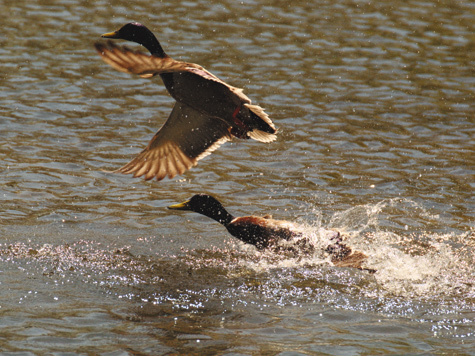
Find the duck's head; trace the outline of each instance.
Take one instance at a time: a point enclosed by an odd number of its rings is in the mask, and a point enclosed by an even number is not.
[[[179,210],[185,210],[192,211],[203,214],[204,211],[208,211],[222,206],[222,204],[215,198],[209,195],[205,194],[197,194],[188,200],[182,203],[172,205],[168,207],[168,209]]]
[[[151,36],[155,37],[151,31],[146,27],[140,23],[136,22],[131,22],[121,27],[120,29],[116,31],[103,34],[101,37],[105,38],[116,39],[121,39],[139,43],[142,39],[148,37],[146,36]]]
[[[132,22],[122,26],[119,30],[103,34],[101,37],[105,38],[114,39],[121,39],[138,43],[142,45],[148,49],[151,53],[151,54],[163,57],[166,55],[158,41],[155,36],[147,27],[140,23],[136,22]]]
[[[219,201],[215,198],[209,195],[205,194],[197,194],[190,199],[182,203],[172,205],[168,207],[168,209],[179,210],[184,210],[191,211],[202,214],[211,218],[221,223],[225,224],[232,220],[233,217],[227,212]]]

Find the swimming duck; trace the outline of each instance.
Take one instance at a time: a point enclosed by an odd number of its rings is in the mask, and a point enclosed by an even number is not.
[[[116,171],[125,174],[134,173],[134,177],[144,176],[146,180],[154,178],[160,180],[167,176],[171,178],[186,171],[225,142],[235,137],[246,139],[250,138],[263,142],[275,141],[277,131],[272,121],[260,106],[252,105],[250,100],[241,89],[229,85],[199,65],[175,60],[166,54],[154,34],[146,27],[139,23],[128,23],[115,32],[107,33],[101,37],[112,39],[121,39],[139,43],[149,50],[151,56],[122,46],[117,46],[111,41],[104,43],[95,43],[95,47],[102,59],[119,71],[136,74],[146,78],[159,75],[169,93],[177,101],[168,119],[152,139],[144,150],[130,162]]]
[[[297,249],[304,252],[311,252],[312,250],[306,240],[302,230],[295,224],[289,221],[273,219],[269,216],[260,217],[254,216],[235,217],[230,214],[217,199],[209,195],[203,194],[197,194],[185,202],[169,206],[168,209],[181,210],[186,210],[196,212],[206,216],[216,221],[225,226],[229,233],[243,242],[256,246],[258,250],[271,249],[280,252],[279,241],[295,241],[297,245],[292,248],[293,252]],[[337,231],[325,231],[330,234],[330,244],[324,250],[330,254],[332,263],[337,266],[342,267],[352,267],[367,270],[374,273],[374,270],[363,268],[362,264],[367,257],[366,255],[358,251],[353,252],[351,248],[342,243],[342,238]]]

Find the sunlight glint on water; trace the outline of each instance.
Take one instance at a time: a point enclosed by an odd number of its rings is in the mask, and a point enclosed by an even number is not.
[[[77,2],[63,0],[35,2],[0,2],[3,15],[0,54],[0,268],[0,353],[45,354],[129,354],[152,355],[184,354],[251,355],[311,354],[347,355],[362,354],[448,354],[473,355],[475,340],[475,249],[473,57],[473,4],[469,1],[403,1],[381,2],[327,1],[312,2],[210,1],[134,1],[133,5],[118,1]],[[168,53],[178,59],[199,63],[234,86],[243,87],[253,102],[264,107],[280,130],[277,140],[269,145],[241,139],[224,145],[190,171],[172,180],[149,182],[104,172],[122,166],[143,148],[170,113],[173,103],[159,78],[147,80],[120,73],[101,61],[92,47],[102,33],[111,31],[130,21],[142,21],[155,32]],[[235,216],[268,214],[303,225],[317,246],[324,248],[326,243],[319,229],[338,229],[351,247],[368,255],[367,265],[377,273],[334,267],[321,249],[306,257],[261,253],[236,241],[218,224],[196,214],[173,213],[165,208],[198,193],[215,194]]]

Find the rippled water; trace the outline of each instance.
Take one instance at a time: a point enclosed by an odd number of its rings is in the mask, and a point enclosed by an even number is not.
[[[475,206],[474,3],[469,1],[403,1],[381,2],[346,1],[292,2],[277,1],[270,5],[260,1],[195,2],[43,1],[19,1],[2,1],[0,49],[0,233],[0,351],[6,354],[80,354],[125,355],[197,354],[242,355],[475,354]],[[102,171],[120,167],[141,150],[169,114],[173,103],[159,79],[147,80],[119,73],[101,61],[91,45],[103,34],[133,20],[143,22],[157,34],[167,52],[175,58],[198,63],[235,86],[244,88],[253,101],[264,107],[281,131],[277,141],[269,144],[239,140],[226,144],[181,177],[152,183]],[[231,239],[220,225],[196,214],[167,211],[165,207],[202,192],[217,196],[234,215],[271,213],[277,218],[300,222],[311,232],[323,226],[344,232],[350,244],[369,255],[368,263],[377,273],[332,267],[322,255],[297,258],[260,253]]]

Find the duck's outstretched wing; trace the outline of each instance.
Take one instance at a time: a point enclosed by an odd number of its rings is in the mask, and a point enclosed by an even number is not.
[[[184,104],[177,102],[174,107],[168,119],[151,140],[146,148],[131,161],[116,171],[125,174],[133,173],[135,177],[144,176],[145,180],[155,179],[160,180],[167,176],[171,178],[184,172],[196,165],[198,161],[217,149],[223,143],[232,139],[229,125],[223,121],[203,114]]]
[[[151,77],[157,74],[169,72],[178,72],[184,70],[183,62],[176,61],[169,57],[161,58],[147,55],[139,51],[133,50],[125,46],[118,46],[111,41],[104,42],[98,42],[94,44],[97,51],[103,60],[117,70],[126,73],[138,74],[145,78]]]
[[[145,78],[164,73],[168,73],[187,72],[195,74],[205,79],[214,81],[220,83],[238,93],[242,93],[242,89],[236,88],[229,85],[205,69],[201,66],[197,64],[179,61],[175,60],[168,56],[164,58],[146,54],[138,50],[134,50],[126,46],[119,46],[110,40],[106,42],[98,42],[94,44],[97,51],[103,60],[117,70],[123,72],[133,74],[137,74]],[[251,101],[245,96],[249,102]]]

